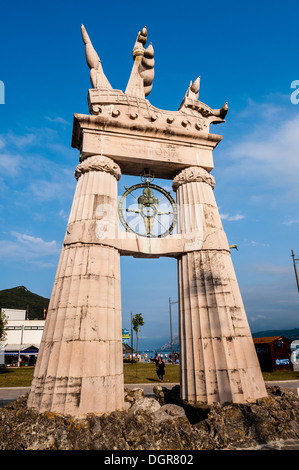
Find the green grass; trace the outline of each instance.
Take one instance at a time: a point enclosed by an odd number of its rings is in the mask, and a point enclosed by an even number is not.
[[[136,364],[124,364],[124,380],[125,384],[144,383],[161,383],[157,376],[156,372],[155,363],[144,363],[140,362]],[[166,364],[164,378],[163,383],[178,383],[180,380],[179,365]]]
[[[272,381],[291,380],[299,380],[299,371],[283,371],[279,372],[263,372],[263,377],[265,381]]]
[[[155,365],[150,363],[138,363],[136,364],[124,364],[124,380],[125,384],[140,383],[160,383],[155,371]],[[12,367],[8,368],[0,369],[0,387],[28,387],[31,385],[34,369],[33,367]],[[166,373],[164,377],[164,383],[175,383],[179,382],[179,365],[166,364]]]
[[[136,364],[124,364],[124,380],[125,384],[144,383],[160,383],[155,370],[155,365],[151,363],[138,363]],[[28,387],[31,385],[34,369],[33,367],[12,367],[8,368],[0,369],[0,387]],[[281,371],[283,372],[267,373],[263,373],[264,380],[267,381],[294,380],[299,380],[299,371]],[[179,365],[166,364],[166,372],[163,383],[179,383],[180,379],[179,374]]]
[[[34,369],[33,367],[19,367],[21,368],[13,367],[7,368],[0,368],[0,387],[28,387],[31,385]]]

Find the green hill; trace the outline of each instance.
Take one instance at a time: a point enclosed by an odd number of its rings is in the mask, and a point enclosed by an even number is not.
[[[20,309],[28,311],[28,319],[44,319],[44,308],[48,309],[49,299],[30,292],[26,287],[22,286],[18,286],[10,289],[0,290],[0,308]]]
[[[252,334],[253,338],[269,337],[274,336],[283,336],[292,340],[296,340],[299,339],[299,328],[293,328],[295,329],[283,330],[285,329],[277,330],[270,330],[257,332]]]
[[[290,339],[291,340],[299,340],[299,328],[295,328],[291,329],[287,329],[289,330],[284,329],[278,330],[269,330],[261,331],[254,333],[252,333],[252,337],[255,338],[267,337],[276,336],[283,336]],[[174,351],[178,351],[179,349],[179,336],[174,336],[173,341],[173,345]],[[168,342],[161,347],[161,351],[171,349],[171,344],[172,343]]]

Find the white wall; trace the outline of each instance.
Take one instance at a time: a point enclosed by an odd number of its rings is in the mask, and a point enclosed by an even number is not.
[[[1,310],[5,315],[7,320],[15,321],[16,320],[25,320],[26,316],[26,311],[27,310],[2,308]]]
[[[24,320],[22,321],[7,321],[6,328],[6,334],[5,345],[9,345],[16,344],[16,345],[23,344],[33,344],[39,346],[41,341],[42,336],[45,323],[45,320]]]

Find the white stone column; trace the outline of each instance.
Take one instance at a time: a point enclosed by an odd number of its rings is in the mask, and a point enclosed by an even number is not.
[[[95,155],[86,159],[76,168],[75,175],[78,181],[66,233],[50,301],[46,322],[27,406],[37,409],[40,412],[50,411],[79,417],[91,412],[100,413],[123,409],[123,395],[124,391],[123,376],[120,274],[120,254],[114,247],[101,244],[101,239],[106,236],[111,239],[115,238],[118,223],[117,208],[117,181],[120,177],[120,169],[112,160],[106,157]],[[83,225],[85,229],[85,238],[81,237]]]
[[[174,178],[173,187],[177,194],[177,201],[180,211],[181,232],[191,240],[202,239],[202,249],[182,254],[178,261],[179,305],[181,389],[181,398],[190,402],[220,403],[227,402],[241,403],[267,396],[265,387],[234,270],[226,237],[222,225],[213,192],[214,178],[205,170],[199,167],[190,167],[183,170]]]

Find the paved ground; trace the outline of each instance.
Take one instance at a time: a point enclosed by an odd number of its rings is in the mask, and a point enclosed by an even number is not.
[[[4,388],[0,388],[0,408],[11,402],[15,400],[20,396],[29,392],[30,388],[28,387],[18,387],[6,388],[2,387]],[[299,395],[299,380],[295,381],[276,381],[266,382],[267,385],[277,385],[283,388],[285,388]],[[154,384],[129,384],[125,385],[125,388],[143,388],[146,396],[153,396],[153,386],[160,383],[156,383]],[[161,385],[166,388],[170,389],[177,384],[175,383],[163,383],[159,385]]]
[[[2,387],[4,388],[0,388],[0,407],[4,406],[10,402],[14,401],[20,396],[29,392],[30,388],[31,387],[12,387],[10,388],[6,387]]]
[[[0,408],[11,402],[15,400],[20,396],[29,392],[30,388],[28,387],[16,387],[12,388],[0,388]],[[278,450],[299,450],[299,445],[298,441],[278,441],[262,446],[258,446],[247,449],[239,449],[242,450],[271,450],[269,451]],[[293,381],[266,382],[267,385],[278,385],[282,388],[285,388],[299,394],[299,380]],[[127,388],[143,388],[146,396],[153,396],[153,386],[159,384],[157,383],[155,384],[129,384],[124,386]],[[162,386],[170,389],[177,384],[174,383],[163,383]]]

